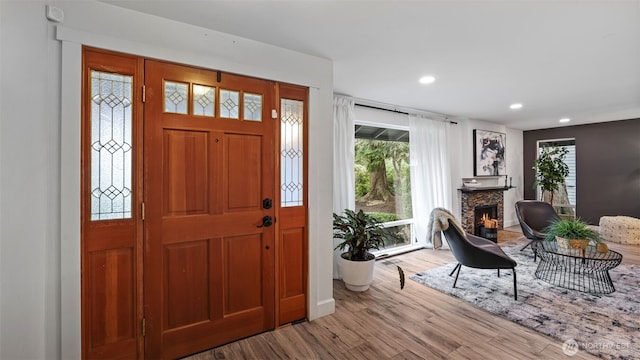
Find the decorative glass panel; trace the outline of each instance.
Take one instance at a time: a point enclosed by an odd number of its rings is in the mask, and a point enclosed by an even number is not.
[[[234,119],[239,119],[239,92],[235,91],[225,90],[220,90],[220,117]]]
[[[215,88],[207,86],[199,85],[193,85],[193,114],[196,115],[214,117],[215,92]]]
[[[281,205],[284,207],[299,206],[303,205],[303,138],[304,102],[296,100],[286,99],[281,99]]]
[[[91,76],[91,197],[91,220],[103,220],[132,218],[132,77],[123,75],[92,71]]]
[[[164,84],[165,100],[164,98],[165,107],[164,111],[170,113],[187,114],[188,92],[188,84],[165,81]]]
[[[244,111],[243,116],[244,120],[255,121],[261,121],[262,107],[262,95],[246,93],[244,93]]]

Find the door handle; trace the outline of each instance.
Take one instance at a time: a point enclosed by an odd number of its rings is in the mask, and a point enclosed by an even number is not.
[[[262,218],[262,224],[258,225],[257,228],[266,227],[268,227],[272,225],[273,223],[273,219],[272,217],[267,215]]]

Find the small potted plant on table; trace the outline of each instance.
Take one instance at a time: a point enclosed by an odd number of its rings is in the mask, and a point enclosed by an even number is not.
[[[353,291],[366,291],[372,282],[375,263],[375,257],[370,251],[379,249],[384,246],[384,240],[393,241],[400,239],[398,235],[384,228],[377,219],[361,210],[357,212],[347,209],[343,215],[333,214],[333,228],[334,238],[343,240],[334,248],[343,251],[339,260],[339,267],[342,278],[347,288]],[[398,266],[401,290],[404,286],[405,279],[403,270]]]
[[[596,231],[589,227],[587,223],[577,217],[573,219],[569,219],[557,220],[553,222],[547,227],[546,232],[545,240],[550,241],[557,241],[559,248],[584,250],[592,240],[596,245],[596,250],[602,253],[606,253],[608,249],[607,245],[600,239],[599,235]]]

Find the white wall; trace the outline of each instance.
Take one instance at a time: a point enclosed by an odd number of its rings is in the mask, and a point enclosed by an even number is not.
[[[309,118],[309,241],[309,317],[313,319],[334,312],[331,271],[332,251],[331,237],[332,183],[318,180],[332,176],[332,147],[325,146],[332,140],[332,107],[333,67],[330,61],[211,31],[91,1],[4,1],[0,2],[0,76],[2,80],[0,90],[0,326],[0,359],[74,359],[80,356],[80,313],[79,142],[80,57],[82,44],[161,59],[302,85],[310,87]],[[51,4],[64,10],[64,22],[57,27],[45,19],[45,4]]]
[[[58,337],[55,308],[59,302],[52,290],[57,281],[48,275],[55,271],[60,256],[53,243],[59,240],[55,232],[57,214],[51,212],[54,199],[58,195],[59,179],[52,163],[57,161],[57,152],[51,150],[58,140],[51,135],[60,120],[54,110],[49,107],[51,98],[56,98],[60,94],[50,93],[50,79],[57,76],[48,72],[55,53],[49,53],[50,28],[44,18],[44,5],[32,2],[0,2],[0,43],[2,47],[1,73],[0,154],[1,173],[0,208],[0,359],[42,359],[47,355],[46,347],[55,358],[57,349],[49,341]]]

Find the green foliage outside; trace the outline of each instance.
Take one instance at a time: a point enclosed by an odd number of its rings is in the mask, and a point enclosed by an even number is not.
[[[402,173],[401,191],[404,217],[407,218],[412,217],[412,202],[411,191],[410,172],[410,168],[408,164],[404,168],[403,166]]]
[[[409,158],[409,144],[403,142],[357,139],[355,149],[355,178],[356,200],[364,203],[374,201],[383,202],[395,202],[397,215],[389,213],[389,218],[396,220],[412,217]]]
[[[355,184],[356,182],[355,190],[355,195],[356,199],[360,198],[364,196],[369,192],[370,186],[369,179],[369,175],[364,166],[360,164],[356,163],[355,168]]]
[[[377,220],[378,222],[383,223],[399,220],[399,219],[398,215],[389,213],[373,212],[368,212],[367,214],[371,216]]]

